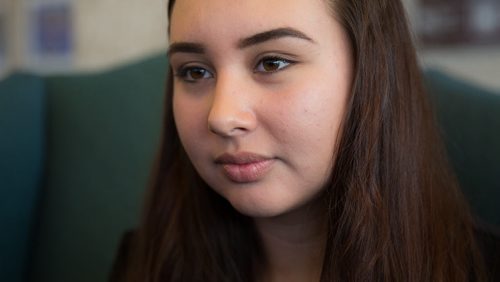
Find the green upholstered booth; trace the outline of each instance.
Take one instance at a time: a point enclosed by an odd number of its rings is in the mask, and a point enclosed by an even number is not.
[[[165,74],[167,63],[164,54],[103,72],[97,73],[42,77],[24,74],[16,74],[0,82],[0,227],[0,281],[19,282],[73,282],[106,281],[122,233],[136,225],[143,196],[158,143],[161,124]],[[478,216],[487,222],[500,225],[500,148],[500,94],[490,93],[435,71],[427,71],[426,82],[437,108],[438,116],[450,155],[466,194]]]
[[[45,119],[45,96],[43,79],[35,76],[24,74],[16,74],[6,79],[0,83],[0,227],[0,281],[24,281],[31,251],[33,247],[33,238],[37,215],[40,194],[44,177]]]
[[[434,103],[437,119],[441,129],[442,135],[447,147],[450,159],[464,193],[470,204],[472,209],[479,218],[489,223],[500,226],[500,94],[485,90],[454,78],[435,70],[428,70],[426,74],[426,84]]]
[[[108,71],[97,73],[42,77],[27,75],[13,75],[0,83],[0,215],[2,230],[0,234],[0,281],[16,282],[21,281],[52,282],[105,281],[117,246],[123,231],[133,227],[137,221],[145,187],[148,181],[149,173],[159,141],[166,65],[165,56],[157,56]]]

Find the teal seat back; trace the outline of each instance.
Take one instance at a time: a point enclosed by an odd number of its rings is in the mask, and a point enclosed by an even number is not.
[[[161,127],[165,73],[167,63],[165,57],[161,56],[107,72],[84,75],[46,77],[48,113],[47,117],[48,141],[47,177],[44,194],[39,234],[32,273],[32,281],[43,282],[74,282],[105,281],[111,267],[119,241],[124,231],[136,225],[145,189],[148,183],[152,163],[158,146]]]
[[[42,78],[27,74],[15,74],[0,82],[0,231],[0,281],[18,282],[24,281],[30,258],[30,250],[32,246],[33,233],[37,219],[37,208],[44,171],[45,121],[45,96]]]
[[[453,165],[464,193],[477,217],[489,223],[500,226],[500,93],[496,93],[479,88],[434,70],[426,72],[426,84],[437,111],[437,118]]]

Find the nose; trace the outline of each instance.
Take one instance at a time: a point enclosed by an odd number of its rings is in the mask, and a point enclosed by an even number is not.
[[[219,76],[214,90],[212,102],[208,118],[208,127],[210,131],[220,136],[227,137],[232,137],[246,134],[254,130],[257,125],[257,120],[253,108],[251,96],[252,89],[250,85],[241,80],[235,79],[235,75]]]

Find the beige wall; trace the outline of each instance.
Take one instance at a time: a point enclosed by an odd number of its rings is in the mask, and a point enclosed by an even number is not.
[[[465,46],[453,48],[443,48],[424,50],[419,51],[420,57],[423,67],[429,68],[429,67],[441,70],[458,78],[463,79],[500,94],[500,45],[492,45],[494,46],[472,47]]]
[[[167,37],[166,32],[166,0],[0,0],[0,8],[7,17],[9,31],[7,40],[8,48],[9,65],[8,69],[25,69],[45,73],[68,71],[74,72],[99,70],[111,67],[152,54],[163,52],[166,48]],[[30,24],[30,11],[40,3],[49,3],[52,2],[72,2],[74,20],[73,24],[74,32],[74,54],[72,60],[63,64],[50,58],[44,61],[37,60],[29,49],[29,37],[28,28]]]
[[[76,42],[75,68],[85,70],[98,69],[119,63],[143,57],[144,55],[160,52],[166,49],[167,35],[166,0],[81,0],[75,2],[75,32],[78,36]]]
[[[7,38],[5,38],[6,42],[5,43],[7,50],[5,61],[2,69],[0,69],[0,77],[4,76],[6,71],[10,69],[14,62],[14,57],[20,57],[16,54],[17,44],[20,40],[19,32],[13,28],[19,26],[16,23],[20,20],[16,12],[19,10],[14,7],[18,4],[15,0],[0,0],[0,14],[3,18],[5,26],[4,26]]]
[[[464,46],[424,49],[417,47],[421,65],[425,68],[432,68],[441,70],[458,78],[463,79],[491,90],[500,93],[500,45],[493,45],[491,46]],[[419,9],[416,0],[402,0],[405,5],[409,15],[409,19],[413,29],[416,29],[419,21]]]

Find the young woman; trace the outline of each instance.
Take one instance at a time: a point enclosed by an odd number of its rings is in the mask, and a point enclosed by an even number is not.
[[[114,275],[128,281],[401,281],[485,281],[493,261],[481,253],[482,237],[475,230],[469,213],[446,162],[424,91],[402,5],[398,0],[357,1],[343,0],[259,0],[245,1],[223,0],[178,0],[169,2],[169,60],[171,67],[167,85],[164,132],[158,162],[143,221],[127,244],[128,255],[122,255]]]

